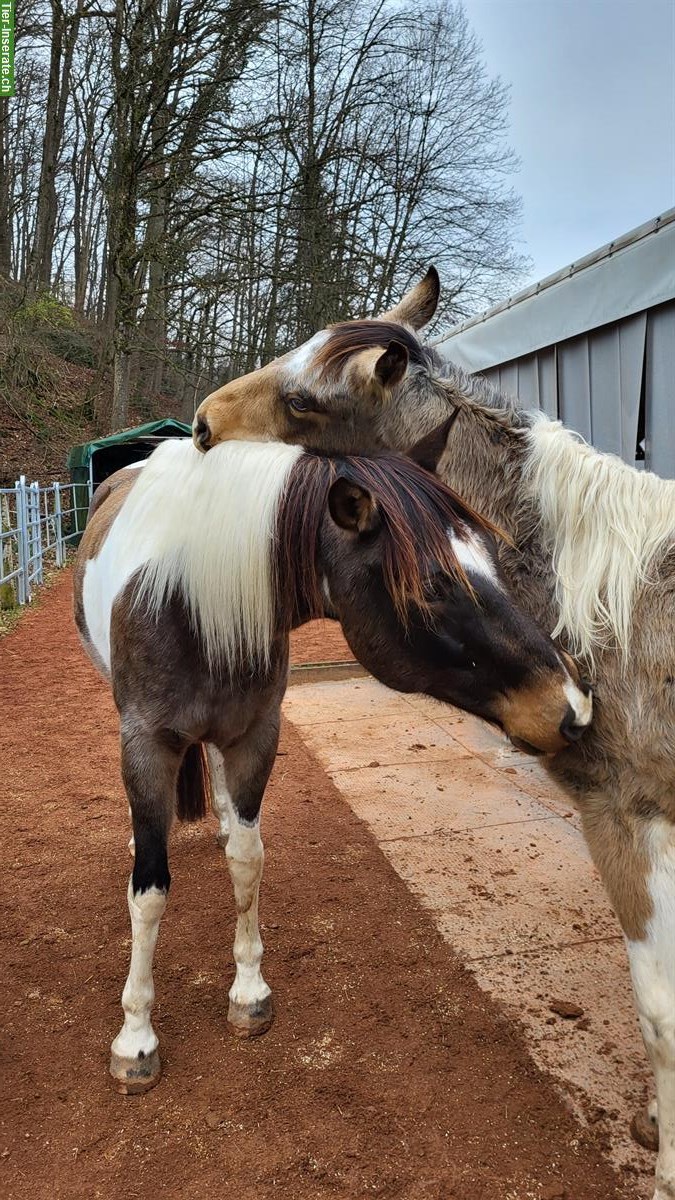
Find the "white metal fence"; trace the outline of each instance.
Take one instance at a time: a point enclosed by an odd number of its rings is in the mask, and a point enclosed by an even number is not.
[[[24,605],[30,602],[35,588],[44,582],[45,568],[64,566],[68,546],[73,544],[84,529],[89,499],[86,488],[79,485],[55,482],[49,486],[41,486],[36,482],[28,483],[25,476],[21,476],[12,488],[0,488],[0,587],[11,584],[17,604]],[[7,606],[6,595],[2,595],[3,606]]]

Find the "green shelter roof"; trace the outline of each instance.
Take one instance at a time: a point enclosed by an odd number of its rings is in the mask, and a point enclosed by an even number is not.
[[[191,436],[191,427],[172,418],[149,422],[73,447],[68,455],[67,464],[70,469],[80,467],[87,467],[94,453],[100,449],[150,437],[160,437],[169,431],[187,437]]]

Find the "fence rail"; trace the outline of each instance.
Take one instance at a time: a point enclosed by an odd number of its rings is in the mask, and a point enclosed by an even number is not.
[[[43,487],[37,482],[28,483],[24,475],[11,488],[0,488],[0,604],[4,607],[29,604],[36,587],[44,582],[45,568],[64,566],[68,547],[78,539],[85,527],[89,498],[87,490],[80,485],[55,482]]]

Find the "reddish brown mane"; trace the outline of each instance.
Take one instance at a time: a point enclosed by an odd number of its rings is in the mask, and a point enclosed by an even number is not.
[[[337,372],[341,370],[352,355],[378,347],[386,347],[393,339],[405,346],[411,362],[420,364],[424,361],[424,349],[413,333],[404,327],[393,322],[373,320],[341,322],[329,327],[329,338],[317,353],[315,361],[316,366],[329,372]]]
[[[474,591],[453,549],[449,531],[465,538],[467,524],[499,537],[500,531],[468,506],[447,485],[406,457],[390,452],[366,458],[354,456],[326,457],[309,452],[301,456],[293,468],[279,513],[277,528],[277,568],[279,612],[284,624],[321,615],[325,604],[316,570],[316,553],[319,530],[326,510],[331,483],[340,476],[367,490],[377,503],[382,523],[382,562],[384,582],[401,620],[407,621],[409,604],[428,610],[427,585],[432,565],[461,582],[470,594]]]

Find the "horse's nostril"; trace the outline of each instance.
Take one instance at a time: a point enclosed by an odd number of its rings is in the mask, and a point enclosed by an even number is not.
[[[196,440],[204,450],[209,449],[210,437],[210,430],[208,425],[204,418],[200,416],[196,418],[194,425],[194,435]]]
[[[577,723],[577,715],[571,705],[568,705],[565,715],[559,727],[560,732],[567,741],[571,742],[575,742],[579,740],[587,728],[587,724],[581,724]]]

